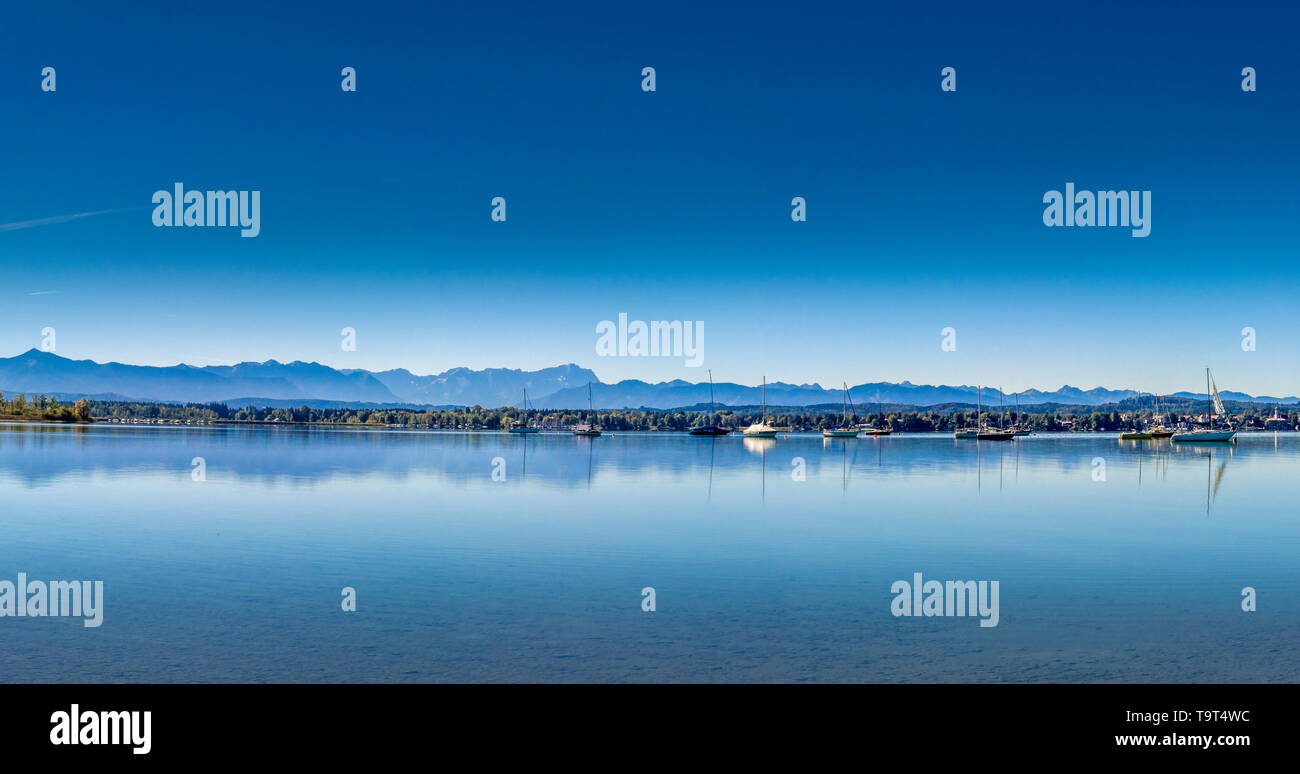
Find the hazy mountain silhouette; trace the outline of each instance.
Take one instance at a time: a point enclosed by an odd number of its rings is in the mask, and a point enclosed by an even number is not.
[[[141,366],[70,359],[34,349],[11,358],[0,358],[0,392],[84,396],[145,401],[291,405],[295,400],[314,405],[457,406],[479,405],[492,408],[520,404],[525,388],[533,405],[539,408],[586,408],[588,383],[592,383],[597,408],[674,408],[709,404],[709,384],[676,380],[654,383],[631,379],[603,385],[592,370],[570,363],[540,370],[454,368],[435,375],[416,375],[405,369],[372,372],[358,369],[337,369],[317,363],[246,362],[228,366]],[[874,404],[929,406],[976,402],[976,386],[918,385],[906,382],[861,384],[850,388],[851,399],[863,410]],[[1104,405],[1136,396],[1136,391],[1095,388],[1086,390],[1066,385],[1055,391],[1028,390],[1019,394],[1019,404]],[[834,387],[776,382],[767,384],[768,405],[792,407],[838,404],[843,392]],[[713,389],[718,405],[758,405],[761,399],[760,387],[717,381]],[[1300,398],[1253,397],[1240,392],[1222,391],[1224,399],[1248,402],[1296,404]],[[985,405],[997,405],[1000,393],[994,388],[982,389]],[[1015,395],[1000,396],[1008,407],[1015,404]],[[1195,393],[1179,392],[1176,396],[1205,398]]]
[[[709,404],[709,383],[692,383],[681,380],[653,383],[636,380],[627,380],[612,384],[593,384],[593,395],[597,408],[671,408]],[[976,386],[916,385],[905,381],[901,383],[878,382],[851,386],[848,394],[855,405],[862,409],[877,403],[922,406],[959,403],[977,403]],[[766,385],[768,406],[806,406],[842,403],[843,389],[812,384],[797,385],[772,381]],[[1020,405],[1030,405],[1050,402],[1077,405],[1102,405],[1137,395],[1135,391],[1098,388],[1086,390],[1065,386],[1059,390],[1048,392],[1033,389],[1020,394]],[[718,381],[712,386],[716,401],[719,405],[758,405],[763,397],[760,387]],[[539,407],[558,408],[581,408],[587,405],[586,387],[561,391],[538,401]],[[985,405],[996,405],[1000,394],[996,389],[985,387],[981,391]],[[1003,398],[1007,405],[1014,405],[1016,397],[1010,393]]]
[[[436,375],[420,376],[403,369],[375,372],[371,374],[403,401],[426,405],[477,405],[492,407],[522,404],[524,388],[529,392],[529,404],[541,406],[543,397],[572,388],[581,390],[585,407],[587,383],[599,381],[593,371],[573,364],[569,364],[533,371],[510,369],[488,369],[477,371],[466,368],[455,368]]]

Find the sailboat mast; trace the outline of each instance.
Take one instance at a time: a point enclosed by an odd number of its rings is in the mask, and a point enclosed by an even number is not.
[[[1210,429],[1213,429],[1213,420],[1214,416],[1213,411],[1213,399],[1210,386],[1210,370],[1207,366],[1206,370],[1207,378],[1207,418]]]

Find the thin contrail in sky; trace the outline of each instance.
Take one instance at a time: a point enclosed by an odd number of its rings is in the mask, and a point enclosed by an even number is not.
[[[10,231],[69,222],[77,219],[114,212],[118,210],[101,210],[65,215],[55,216],[31,220],[0,224],[0,232]]]

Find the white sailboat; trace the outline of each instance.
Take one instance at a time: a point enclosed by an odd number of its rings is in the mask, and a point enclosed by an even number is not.
[[[1230,429],[1218,430],[1214,429],[1214,419],[1216,415],[1227,415],[1217,388],[1212,379],[1209,368],[1206,369],[1207,383],[1208,427],[1204,429],[1193,430],[1174,434],[1170,440],[1177,442],[1231,442],[1235,440],[1236,433]]]
[[[741,432],[745,438],[774,438],[778,431],[767,423],[765,396],[765,377],[764,375],[762,390],[762,414],[759,422],[752,424]]]
[[[842,420],[840,424],[834,427],[823,430],[823,437],[834,438],[857,438],[859,434],[858,430],[849,424],[849,418],[850,414],[849,409],[851,402],[848,392],[847,383],[845,382],[843,387],[844,395],[844,404]]]

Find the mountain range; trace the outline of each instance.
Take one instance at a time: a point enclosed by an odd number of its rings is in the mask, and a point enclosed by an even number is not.
[[[452,407],[478,405],[486,407],[519,406],[526,388],[530,405],[539,408],[586,408],[589,382],[597,409],[638,408],[665,409],[709,404],[709,384],[676,380],[656,383],[634,380],[603,384],[592,370],[571,364],[537,370],[456,368],[434,375],[418,375],[404,369],[374,372],[357,369],[337,369],[317,363],[245,362],[228,366],[141,366],[70,359],[34,348],[12,358],[0,358],[0,391],[7,393],[41,394],[153,402],[204,403],[219,402],[234,406],[267,405]],[[923,406],[976,402],[976,386],[918,385],[906,381],[865,383],[849,388],[853,403]],[[1019,401],[1020,405],[1055,404],[1097,406],[1137,396],[1135,390],[1096,388],[1084,390],[1066,385],[1055,391],[1030,390],[1005,396],[992,387],[981,390],[986,405]],[[768,405],[797,407],[840,403],[843,391],[818,385],[777,382],[766,384]],[[761,401],[761,387],[721,382],[713,384],[716,403],[729,406],[756,405]],[[1292,405],[1300,402],[1300,398],[1259,396],[1223,390],[1224,400]],[[1181,391],[1174,396],[1205,399],[1205,395]]]

